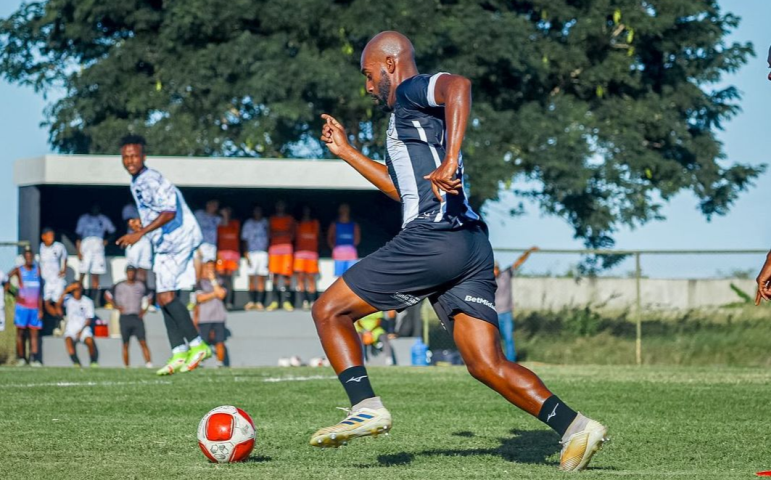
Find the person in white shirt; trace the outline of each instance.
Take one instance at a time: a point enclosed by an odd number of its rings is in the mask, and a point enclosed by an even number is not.
[[[269,274],[268,265],[268,256],[269,228],[267,219],[263,217],[261,206],[254,206],[253,211],[253,217],[246,221],[242,227],[241,234],[244,256],[247,263],[247,274],[249,278],[249,288],[250,300],[245,306],[245,310],[265,310],[265,288],[266,280]]]
[[[98,366],[96,346],[94,342],[91,326],[92,321],[95,317],[94,302],[88,297],[83,294],[82,284],[76,281],[69,284],[59,299],[57,305],[66,312],[66,323],[64,333],[64,338],[67,351],[73,363],[77,367],[81,366],[75,347],[76,343],[82,341],[88,348],[91,368]]]
[[[83,282],[86,274],[90,274],[91,289],[85,293],[99,302],[99,276],[106,273],[105,246],[107,242],[106,235],[112,235],[117,231],[110,219],[101,213],[99,205],[93,205],[90,212],[82,215],[78,220],[75,232],[79,237],[76,243],[80,264],[79,268],[80,274],[80,282]]]
[[[43,284],[43,302],[44,308],[49,315],[57,317],[62,315],[55,306],[64,291],[66,282],[65,280],[68,254],[63,244],[55,240],[55,231],[51,228],[46,227],[42,230],[41,239],[42,241],[39,248],[39,262]]]
[[[145,139],[138,135],[130,135],[121,139],[121,155],[123,166],[132,177],[130,189],[137,205],[140,218],[131,220],[130,225],[133,231],[118,239],[116,243],[123,248],[136,244],[145,236],[150,240],[154,250],[153,267],[158,302],[161,307],[173,355],[164,367],[157,371],[157,375],[169,375],[179,372],[189,372],[198,367],[202,361],[211,356],[211,348],[204,342],[193,323],[189,310],[176,295],[176,290],[190,290],[195,283],[194,253],[203,241],[201,230],[195,218],[186,203],[181,191],[159,172],[146,166]]]
[[[204,263],[217,260],[217,231],[218,227],[222,222],[222,218],[219,214],[220,208],[219,200],[212,199],[206,202],[205,209],[198,209],[194,214],[203,236],[203,241],[196,252],[195,261],[196,280],[200,280],[202,266]]]

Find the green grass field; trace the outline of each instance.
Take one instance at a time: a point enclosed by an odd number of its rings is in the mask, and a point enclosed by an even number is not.
[[[394,415],[394,433],[386,437],[359,440],[339,450],[319,450],[306,445],[310,434],[317,428],[340,420],[342,413],[333,407],[347,405],[344,393],[330,369],[256,369],[204,370],[159,380],[146,370],[31,368],[0,367],[0,479],[125,479],[172,478],[367,479],[566,478],[557,469],[559,448],[557,436],[472,379],[460,367],[371,369],[372,383]],[[755,471],[771,469],[771,372],[765,369],[657,367],[533,366],[550,387],[573,406],[609,425],[611,439],[582,478],[752,478]],[[228,465],[209,464],[197,448],[195,434],[200,417],[212,407],[232,403],[252,414],[258,430],[257,445],[248,463]]]

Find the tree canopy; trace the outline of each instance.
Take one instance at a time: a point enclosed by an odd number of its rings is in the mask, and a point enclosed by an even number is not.
[[[763,169],[727,160],[715,133],[739,108],[740,95],[735,87],[716,87],[724,74],[739,69],[753,53],[752,45],[725,41],[740,19],[719,9],[718,0],[426,0],[337,0],[47,0],[27,3],[0,24],[0,70],[5,78],[44,91],[59,87],[65,94],[47,110],[51,147],[63,153],[116,153],[118,139],[129,131],[146,135],[153,154],[260,157],[329,157],[318,141],[321,112],[332,113],[346,125],[357,145],[374,158],[381,157],[386,118],[364,93],[364,81],[359,72],[359,56],[368,39],[381,30],[398,30],[413,39],[419,68],[425,72],[448,71],[466,76],[473,81],[474,106],[464,152],[474,205],[496,200],[501,190],[524,184],[515,193],[534,199],[544,212],[564,216],[588,247],[610,247],[614,231],[621,225],[635,226],[660,217],[660,206],[678,192],[692,190],[704,215],[722,214]]]

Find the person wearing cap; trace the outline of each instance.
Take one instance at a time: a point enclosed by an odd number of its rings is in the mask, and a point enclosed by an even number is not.
[[[505,269],[501,270],[497,261],[494,264],[494,272],[497,286],[495,300],[495,306],[498,317],[500,331],[503,339],[506,358],[510,361],[516,362],[516,353],[513,335],[514,326],[513,315],[513,296],[511,283],[513,275],[524,263],[533,252],[538,251],[538,247],[532,247],[521,255],[512,265]]]
[[[130,264],[126,269],[126,280],[120,282],[115,285],[112,292],[107,291],[105,295],[120,313],[119,322],[122,341],[122,353],[124,365],[127,369],[130,365],[129,352],[130,337],[135,336],[142,351],[146,368],[152,368],[151,355],[146,340],[146,333],[143,319],[150,302],[144,302],[143,308],[143,301],[148,294],[145,284],[137,279],[137,268]]]
[[[47,227],[42,230],[41,239],[42,240],[39,248],[39,257],[40,271],[43,284],[43,303],[45,311],[50,315],[59,318],[61,314],[56,307],[56,303],[64,291],[66,284],[65,278],[67,267],[68,254],[65,247],[61,242],[55,241],[55,231],[51,228]]]

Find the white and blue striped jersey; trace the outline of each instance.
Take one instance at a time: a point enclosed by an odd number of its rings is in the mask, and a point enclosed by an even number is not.
[[[432,76],[424,74],[415,76],[401,83],[396,90],[396,101],[387,132],[386,166],[400,196],[403,210],[403,228],[416,219],[435,223],[448,222],[456,226],[472,221],[479,220],[479,216],[470,208],[464,185],[458,195],[447,195],[443,191],[441,203],[433,194],[431,182],[423,178],[440,166],[444,159],[447,144],[444,106],[436,103],[434,94],[437,79],[445,73],[438,73]],[[456,178],[463,180],[464,174],[463,157],[459,155]]]
[[[187,205],[181,192],[173,184],[154,169],[145,168],[136,176],[132,180],[130,188],[136,204],[143,227],[149,225],[163,212],[175,212],[175,217],[170,222],[146,235],[150,239],[156,254],[174,253],[187,247],[196,248],[202,241],[201,231],[195,218]]]

